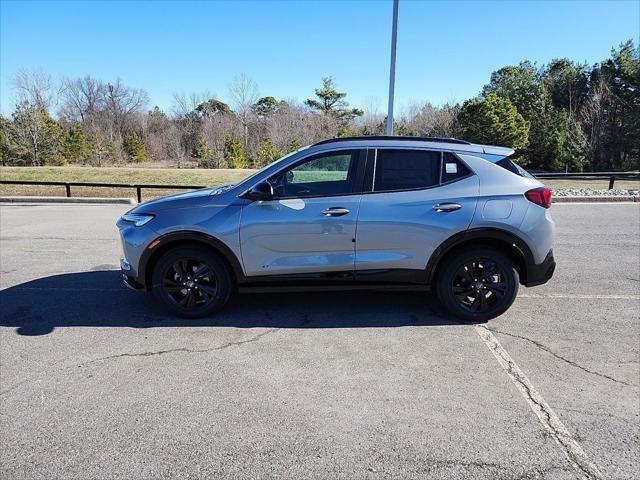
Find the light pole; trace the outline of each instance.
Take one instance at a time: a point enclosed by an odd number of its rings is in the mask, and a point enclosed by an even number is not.
[[[399,9],[399,0],[393,0],[393,14],[392,33],[391,50],[390,69],[389,92],[387,123],[386,132],[388,136],[393,136],[393,115],[394,99],[395,77],[396,56],[397,36],[398,11]]]

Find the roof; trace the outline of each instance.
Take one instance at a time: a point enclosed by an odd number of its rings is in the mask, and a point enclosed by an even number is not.
[[[467,141],[453,138],[439,137],[396,136],[359,136],[357,137],[342,137],[329,139],[313,144],[312,147],[330,144],[345,143],[355,146],[362,142],[366,142],[369,146],[385,146],[402,144],[416,147],[445,148],[448,150],[506,156],[512,155],[515,151],[508,147],[474,144]]]

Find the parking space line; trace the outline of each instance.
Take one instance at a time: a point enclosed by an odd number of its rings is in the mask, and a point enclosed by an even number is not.
[[[622,295],[592,294],[519,294],[517,298],[544,298],[575,299],[613,299],[636,300],[640,300],[640,295]]]
[[[501,366],[509,376],[545,428],[558,444],[571,464],[588,479],[603,479],[604,477],[597,467],[588,457],[581,446],[573,437],[559,418],[525,375],[489,329],[481,325],[475,325],[474,329],[498,361]]]

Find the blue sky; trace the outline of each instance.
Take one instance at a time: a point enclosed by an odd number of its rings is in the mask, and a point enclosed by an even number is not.
[[[109,82],[119,77],[129,86],[146,88],[153,104],[168,110],[174,92],[208,91],[227,101],[229,84],[237,73],[245,73],[259,84],[260,94],[301,101],[312,96],[322,76],[332,75],[353,106],[363,106],[371,98],[378,98],[380,111],[386,110],[392,1],[224,2],[118,1],[108,2],[0,1],[0,100],[3,114],[13,111],[11,79],[19,69],[41,68],[55,79],[88,74]],[[413,100],[427,100],[437,104],[474,97],[497,68],[526,59],[543,63],[560,56],[592,64],[609,56],[611,48],[630,38],[638,43],[640,19],[640,1],[583,1],[551,2],[416,1],[400,0],[396,95],[396,103],[400,109]]]

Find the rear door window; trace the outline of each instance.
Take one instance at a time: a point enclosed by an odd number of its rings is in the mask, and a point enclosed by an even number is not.
[[[380,192],[425,189],[439,185],[440,179],[441,153],[436,151],[399,149],[377,149],[373,186],[373,192]]]

